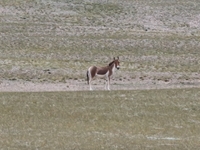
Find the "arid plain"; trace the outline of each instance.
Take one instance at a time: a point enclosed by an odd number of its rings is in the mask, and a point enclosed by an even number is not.
[[[146,149],[159,150],[166,150],[173,149],[178,150],[199,149],[200,138],[200,89],[200,2],[196,0],[189,1],[185,0],[122,0],[36,0],[1,0],[0,5],[0,137],[0,149],[78,149],[82,150],[105,149],[115,150],[119,149],[142,150]],[[104,91],[105,81],[101,79],[95,80],[93,84],[94,92],[88,91],[89,87],[86,81],[86,71],[90,65],[105,66],[119,55],[121,67],[111,79],[111,91]]]

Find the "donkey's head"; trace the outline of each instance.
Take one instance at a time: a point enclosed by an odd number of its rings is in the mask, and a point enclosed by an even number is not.
[[[113,61],[115,65],[116,69],[120,69],[120,65],[119,58],[118,56],[116,60],[114,56],[114,60]]]

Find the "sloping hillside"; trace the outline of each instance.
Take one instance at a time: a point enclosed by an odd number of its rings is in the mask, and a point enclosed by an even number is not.
[[[118,79],[123,80],[142,79],[147,78],[153,80],[159,80],[168,81],[174,78],[184,80],[190,78],[199,80],[198,74],[199,72],[200,44],[199,40],[200,34],[200,1],[196,0],[189,1],[183,0],[158,0],[154,1],[146,0],[104,0],[102,1],[94,0],[18,0],[14,1],[8,0],[4,0],[0,2],[0,65],[0,78],[3,80],[16,80],[33,81],[64,82],[68,79],[85,79],[85,70],[92,64],[105,65],[115,56],[120,56],[122,63],[122,70],[118,75]]]

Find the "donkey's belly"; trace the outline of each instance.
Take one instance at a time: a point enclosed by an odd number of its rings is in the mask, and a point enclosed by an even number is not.
[[[98,74],[97,72],[96,76],[99,78],[103,78],[107,77],[109,72],[105,73],[107,74]]]

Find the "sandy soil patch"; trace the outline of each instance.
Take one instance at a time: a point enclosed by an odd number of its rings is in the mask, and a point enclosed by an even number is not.
[[[84,91],[89,90],[89,86],[87,85],[86,81],[72,80],[67,80],[66,83],[46,83],[48,82],[40,83],[36,83],[25,81],[14,81],[2,80],[0,86],[0,92],[38,92],[59,91]],[[136,80],[126,81],[111,81],[111,90],[134,90],[159,89],[180,88],[193,88],[197,87],[200,88],[200,80],[185,81],[181,81],[173,80],[166,82],[167,81],[162,81],[144,80],[134,79]],[[96,90],[105,90],[105,81],[101,80],[94,80],[92,84],[93,84],[93,89]]]

